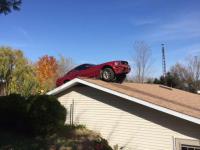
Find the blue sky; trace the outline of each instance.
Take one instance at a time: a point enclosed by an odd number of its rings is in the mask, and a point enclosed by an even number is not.
[[[23,0],[22,8],[20,12],[14,12],[6,16],[0,14],[0,46],[7,46],[22,49],[27,57],[35,61],[40,57],[46,54],[58,57],[59,54],[73,58],[77,64],[88,62],[89,63],[100,63],[112,60],[127,60],[131,62],[133,53],[133,45],[135,41],[143,40],[152,48],[153,62],[153,76],[159,76],[162,70],[161,65],[161,42],[166,44],[167,69],[177,62],[183,62],[185,58],[191,55],[196,55],[200,54],[200,1],[198,0],[50,0]]]

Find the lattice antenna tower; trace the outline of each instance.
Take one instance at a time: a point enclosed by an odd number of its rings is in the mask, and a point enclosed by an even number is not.
[[[164,44],[160,44],[162,45],[162,63],[163,75],[165,78],[166,74],[166,65],[165,52]]]

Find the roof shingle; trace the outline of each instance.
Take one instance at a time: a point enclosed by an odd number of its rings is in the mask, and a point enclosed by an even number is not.
[[[125,83],[121,84],[101,81],[102,80],[91,79],[81,78],[81,79],[94,84],[119,92],[123,94],[143,100],[153,104],[173,110],[193,117],[198,118],[200,119],[200,95],[191,93],[184,91],[172,88],[170,89],[159,86],[161,85],[151,84],[130,83]]]

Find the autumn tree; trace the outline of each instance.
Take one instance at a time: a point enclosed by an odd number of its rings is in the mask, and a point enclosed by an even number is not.
[[[1,87],[5,88],[5,94],[7,95],[13,93],[21,94],[22,95],[27,96],[33,94],[35,94],[37,91],[38,83],[35,77],[35,73],[34,68],[28,61],[27,58],[25,58],[22,51],[20,50],[16,50],[9,47],[0,47],[0,81]],[[3,84],[4,86],[1,85]]]
[[[136,43],[135,41],[134,48],[133,65],[133,66],[135,73],[135,81],[141,83],[143,83],[147,77],[150,72],[151,68],[152,60],[151,50],[148,44],[143,41],[137,41]]]
[[[13,10],[18,10],[16,11],[20,10],[20,5],[21,7],[22,0],[0,0],[0,15],[2,13],[6,15],[12,11]]]
[[[40,83],[40,86],[41,90],[44,90],[44,92],[48,91],[54,88],[55,86],[56,79],[58,76],[58,64],[56,58],[55,58],[52,56],[44,55],[46,56],[41,57],[37,63],[36,64],[36,75]]]

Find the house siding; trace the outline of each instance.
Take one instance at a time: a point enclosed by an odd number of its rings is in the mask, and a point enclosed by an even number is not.
[[[198,125],[169,115],[146,107],[116,96],[95,89],[84,85],[80,85],[71,88],[57,95],[59,101],[66,107],[68,114],[66,119],[66,123],[70,123],[70,106],[74,100],[74,122],[77,124],[84,124],[88,128],[100,133],[104,138],[108,140],[111,146],[118,144],[118,146],[128,150],[174,150],[174,141],[176,138],[189,139],[200,139],[200,126]]]

